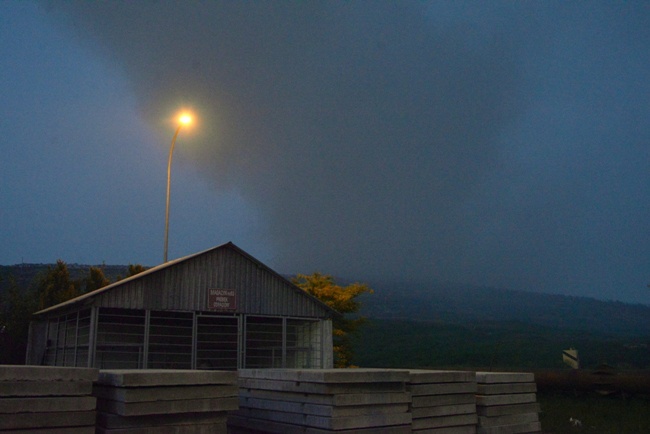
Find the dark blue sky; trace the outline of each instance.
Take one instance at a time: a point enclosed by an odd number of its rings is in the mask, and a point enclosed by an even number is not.
[[[321,271],[353,279],[459,282],[650,304],[650,48],[650,4],[646,2],[442,2],[44,2],[6,1],[0,3],[0,91],[2,98],[0,151],[0,263],[65,262],[156,265],[162,261],[167,153],[174,130],[173,116],[184,107],[196,111],[197,124],[181,132],[174,155],[169,254],[172,259],[231,240],[281,273]]]

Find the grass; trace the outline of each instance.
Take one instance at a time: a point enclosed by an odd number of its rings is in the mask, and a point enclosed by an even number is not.
[[[544,433],[552,433],[556,434],[569,433],[630,434],[650,433],[650,400],[642,397],[625,397],[621,395],[602,396],[592,392],[579,393],[556,391],[538,392],[537,397],[541,407],[540,419]],[[570,422],[570,418],[581,420],[582,427],[573,427]]]
[[[572,331],[519,323],[491,323],[459,324],[372,319],[360,332],[355,343],[355,363],[363,367],[396,368],[414,368],[518,371],[535,372],[538,385],[538,401],[541,406],[540,419],[544,433],[561,434],[565,433],[632,434],[650,433],[650,356],[648,349],[650,337],[638,338]],[[615,367],[617,372],[614,383],[616,390],[626,390],[626,395],[601,396],[594,392],[594,384],[601,378],[593,374],[594,368],[605,362]],[[579,348],[584,369],[576,376],[561,361],[561,350],[572,346]],[[571,418],[580,420],[583,427],[574,427],[568,422]],[[536,376],[547,370],[544,376]]]

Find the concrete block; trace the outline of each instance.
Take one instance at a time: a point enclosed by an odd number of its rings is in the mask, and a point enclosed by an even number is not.
[[[409,370],[409,381],[411,384],[428,383],[440,383],[463,382],[467,382],[476,383],[476,373],[471,371],[455,371],[433,370]]]
[[[219,398],[224,397],[237,397],[239,388],[235,385],[217,385],[195,386],[171,386],[167,387],[163,386],[151,387],[117,387],[96,385],[93,389],[93,395],[100,398],[123,402],[137,402],[171,400]]]
[[[487,427],[477,426],[477,434],[508,434],[531,433],[541,433],[541,422],[531,422],[531,423],[512,425],[493,427]]]
[[[330,417],[351,417],[371,415],[377,416],[386,414],[399,414],[408,413],[410,405],[406,404],[395,404],[351,406],[340,407],[328,406],[321,406],[308,404],[303,407],[306,414]]]
[[[514,414],[499,416],[492,417],[482,416],[479,417],[479,424],[484,427],[500,426],[505,425],[511,425],[527,423],[532,422],[539,422],[538,413],[523,413],[521,414]]]
[[[87,396],[85,397],[34,397],[0,398],[0,414],[15,413],[32,413],[55,412],[76,412],[91,411],[95,410],[96,398]]]
[[[409,384],[407,388],[413,396],[438,395],[461,394],[475,394],[477,389],[476,384],[477,383],[457,382],[455,383],[443,383],[421,384]]]
[[[483,407],[477,407],[477,414],[480,416],[486,416],[490,417],[514,414],[529,413],[539,413],[540,407],[539,403],[535,402],[531,403],[508,405],[493,406]]]
[[[239,371],[239,378],[246,378],[317,383],[375,383],[406,382],[409,378],[409,370],[367,369],[244,369]]]
[[[455,395],[442,395],[420,396],[416,396],[412,397],[412,408],[422,407],[445,406],[449,405],[470,404],[476,404],[476,398],[474,394],[457,394]]]
[[[2,365],[1,365],[0,366],[0,381],[87,381],[92,382],[96,380],[98,375],[98,370],[90,368],[59,367],[45,366]]]
[[[169,414],[150,416],[152,415],[138,416],[123,416],[107,413],[97,412],[97,426],[104,428],[114,429],[135,428],[160,427],[169,425],[174,426],[197,424],[221,424],[226,422],[228,417],[227,412],[215,412],[193,413]]]
[[[92,381],[0,381],[0,396],[7,397],[24,397],[28,396],[32,397],[43,396],[90,396],[92,393]]]
[[[319,394],[330,395],[352,393],[379,393],[406,392],[406,386],[404,382],[386,382],[356,383],[318,383],[261,379],[245,378],[240,378],[239,383],[240,388],[251,389],[256,389],[314,394]]]
[[[407,413],[409,408],[408,403],[398,404],[362,405],[335,407],[337,406],[311,404],[287,401],[240,397],[239,404],[240,408],[245,408],[312,415],[330,417],[345,417],[374,414]]]
[[[33,413],[18,413],[10,415],[3,415],[0,419],[0,430],[18,429],[31,430],[41,428],[68,427],[85,426],[95,426],[96,411],[84,411],[82,412],[58,412],[38,413],[37,415]]]
[[[478,384],[476,393],[480,395],[508,394],[527,393],[535,393],[537,390],[536,383],[501,383],[499,384]]]
[[[518,394],[496,395],[476,395],[476,399],[477,407],[486,406],[491,406],[508,405],[517,404],[532,403],[536,402],[536,394],[532,393],[525,394]]]
[[[413,419],[430,417],[449,416],[464,414],[476,414],[476,406],[473,402],[472,404],[448,405],[429,407],[412,408],[411,411]]]
[[[124,416],[147,415],[174,413],[229,411],[236,410],[239,406],[237,397],[227,397],[229,398],[197,399],[146,402],[132,402],[128,403],[102,399],[97,400],[97,410],[103,412],[116,414]]]
[[[324,417],[294,413],[285,413],[263,410],[255,410],[246,408],[242,408],[234,414],[241,417],[248,417],[308,427],[332,430],[339,430],[378,427],[397,425],[411,425],[412,418],[410,413],[394,414],[377,414],[352,417]]]
[[[170,386],[177,385],[197,385],[220,384],[237,384],[237,372],[232,371],[173,370],[155,369],[150,370],[100,370],[97,384],[102,385],[122,387]]]
[[[99,427],[96,428],[96,433],[99,434],[227,434],[227,426],[224,422],[217,424],[200,424],[173,426],[151,427],[136,428],[110,429]]]
[[[477,429],[476,425],[467,425],[465,426],[459,426],[436,428],[414,429],[411,433],[420,434],[476,434]]]
[[[66,427],[46,428],[23,430],[3,430],[1,434],[95,434],[95,425],[79,427]]]
[[[478,421],[476,414],[466,414],[460,415],[426,418],[413,419],[412,424],[413,430],[420,430],[430,428],[439,428],[457,426],[476,425]]]
[[[296,392],[288,392],[268,390],[252,389],[240,389],[239,394],[240,398],[254,398],[285,401],[314,404],[335,406],[340,407],[345,406],[368,405],[396,404],[411,403],[411,394],[407,392],[381,393],[356,393],[340,394],[334,395],[308,394]],[[472,400],[474,399],[472,394]]]
[[[476,372],[476,379],[477,383],[481,384],[504,383],[527,383],[534,382],[534,373],[523,373],[501,372]]]
[[[251,434],[266,433],[289,434],[332,434],[331,430],[316,428],[258,419],[251,417],[243,417],[231,414],[228,419],[229,429],[229,434]],[[411,427],[410,425],[402,425],[383,427],[361,428],[338,430],[335,434],[411,434]]]

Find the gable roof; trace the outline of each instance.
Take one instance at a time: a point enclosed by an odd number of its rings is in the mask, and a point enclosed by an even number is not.
[[[35,317],[51,313],[75,308],[79,305],[89,305],[94,303],[97,299],[108,296],[113,292],[137,284],[141,281],[149,279],[190,262],[194,259],[219,251],[230,250],[254,264],[257,269],[261,269],[265,273],[270,274],[272,278],[279,281],[283,291],[290,291],[308,303],[313,305],[312,307],[321,312],[319,316],[339,316],[339,313],[316,298],[296,286],[287,279],[235,245],[232,241],[221,245],[155,266],[142,272],[88,293],[83,294],[77,297],[34,313]]]

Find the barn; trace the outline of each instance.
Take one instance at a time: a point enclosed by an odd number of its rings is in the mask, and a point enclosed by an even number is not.
[[[231,370],[247,368],[331,368],[333,364],[332,319],[339,314],[230,242],[205,251],[167,262],[136,275],[35,313],[30,327],[26,364],[37,365],[91,367],[102,369],[208,369]]]

